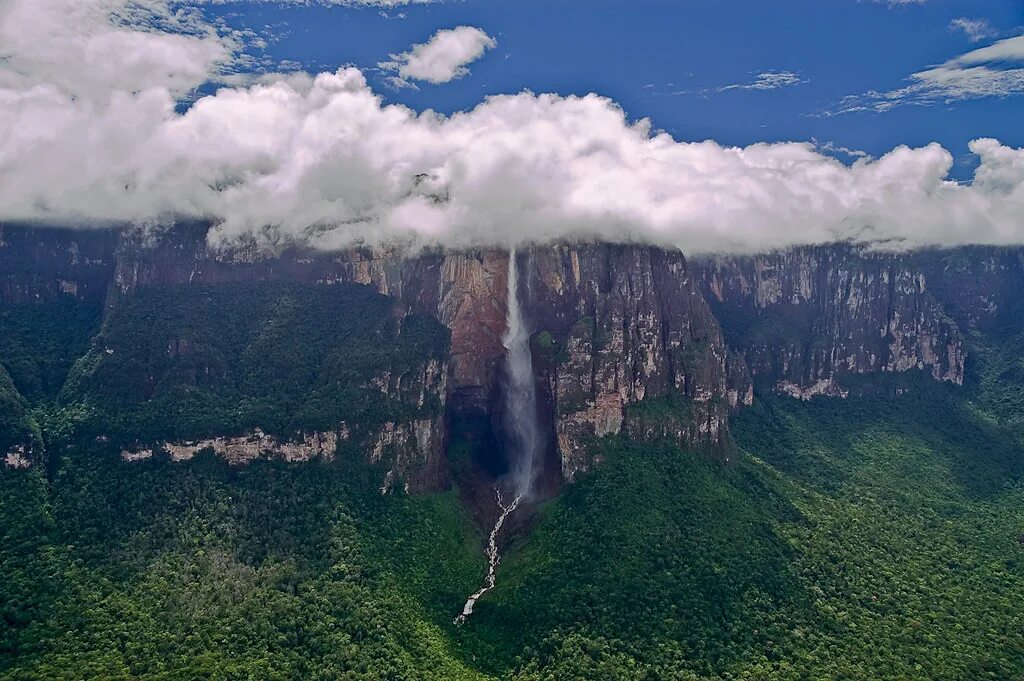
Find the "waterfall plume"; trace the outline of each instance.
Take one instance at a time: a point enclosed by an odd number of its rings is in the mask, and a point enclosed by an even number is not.
[[[510,457],[512,478],[516,495],[529,498],[535,481],[543,440],[538,418],[536,385],[534,379],[529,330],[525,323],[519,293],[519,270],[516,252],[513,248],[509,254],[507,328],[502,340],[507,351],[508,371],[509,375],[505,405],[505,421],[508,433],[508,450]]]

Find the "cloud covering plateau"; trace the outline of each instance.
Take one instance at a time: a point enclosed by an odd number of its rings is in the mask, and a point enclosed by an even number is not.
[[[653,129],[647,120],[631,121],[613,101],[596,95],[565,97],[527,92],[488,98],[472,109],[448,117],[383,103],[357,68],[343,68],[334,73],[270,75],[247,87],[225,87],[178,112],[175,100],[228,68],[238,48],[231,36],[203,24],[196,15],[153,0],[128,4],[114,0],[5,0],[0,13],[0,219],[95,225],[113,221],[151,222],[186,216],[218,222],[212,237],[225,243],[255,237],[277,245],[296,243],[332,249],[356,243],[469,246],[590,238],[675,245],[686,251],[747,251],[844,239],[878,240],[902,246],[1024,243],[1024,152],[985,138],[970,143],[981,163],[970,185],[948,180],[953,158],[937,144],[915,149],[899,147],[879,158],[846,165],[802,142],[729,147],[710,141],[683,142]]]

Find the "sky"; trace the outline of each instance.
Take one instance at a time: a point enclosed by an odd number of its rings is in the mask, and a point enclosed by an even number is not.
[[[214,244],[256,240],[271,248],[299,244],[328,249],[358,244],[471,247],[573,239],[640,241],[698,251],[742,252],[848,238],[893,246],[1024,243],[1024,2],[1016,0],[816,0],[812,1],[512,0],[0,0],[0,219],[91,227],[125,223],[158,224],[184,217],[212,220]]]
[[[748,145],[759,141],[816,141],[878,156],[901,144],[920,146],[937,140],[958,158],[953,175],[967,180],[977,162],[966,146],[972,138],[994,137],[1011,146],[1024,147],[1024,97],[980,97],[954,102],[909,103],[881,112],[869,110],[841,114],[843,97],[899,90],[913,74],[1000,39],[1024,34],[1024,0],[936,0],[895,3],[849,0],[599,0],[582,3],[569,0],[467,0],[377,9],[230,3],[214,7],[231,25],[274,35],[261,57],[294,61],[315,72],[349,64],[361,67],[386,101],[448,113],[473,107],[486,95],[531,91],[583,95],[594,92],[616,101],[631,118],[650,117],[655,126],[689,142],[710,139],[729,145]],[[387,74],[370,71],[390,53],[404,52],[410,44],[423,42],[440,27],[477,26],[498,41],[498,47],[475,64],[466,76],[439,87],[387,88]],[[758,75],[768,73],[794,76],[759,82]]]

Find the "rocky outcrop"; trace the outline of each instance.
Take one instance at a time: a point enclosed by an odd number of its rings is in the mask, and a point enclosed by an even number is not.
[[[728,429],[727,353],[718,324],[693,281],[682,254],[646,247],[591,245],[536,249],[529,254],[526,315],[538,332],[535,354],[554,407],[555,428],[564,479],[570,480],[591,466],[586,440],[626,431],[631,437],[671,437],[686,446],[701,446],[728,459],[730,452]],[[664,399],[679,408],[666,410],[658,427],[630,415],[630,405]]]
[[[121,451],[121,458],[129,463],[151,458],[155,451],[164,451],[176,462],[189,461],[200,452],[210,451],[233,465],[244,465],[261,458],[278,458],[289,462],[308,461],[319,458],[331,459],[336,452],[339,441],[349,438],[349,429],[343,424],[337,430],[307,434],[295,441],[284,441],[266,434],[259,429],[240,436],[230,437],[220,437],[178,442],[166,442],[150,447],[127,448]]]
[[[16,445],[7,451],[3,459],[5,467],[19,469],[28,468],[32,465],[31,450],[24,445]]]
[[[507,253],[493,251],[467,253],[452,253],[439,257],[437,267],[439,275],[434,315],[451,330],[450,374],[453,408],[463,411],[489,411],[497,386],[499,367],[504,360],[505,350],[502,339],[506,327],[508,260]],[[429,297],[422,291],[419,297],[421,309]]]
[[[431,359],[424,364],[403,373],[389,371],[376,376],[372,382],[374,388],[404,405],[420,416],[402,422],[390,421],[364,429],[352,424],[351,430],[356,436],[351,442],[357,451],[355,455],[364,455],[371,463],[383,467],[381,490],[386,492],[400,486],[406,492],[436,491],[444,488],[448,481],[445,460],[445,448],[447,444],[446,407],[449,397],[448,385],[450,372],[448,362]],[[346,424],[345,433],[350,432]]]
[[[815,395],[845,396],[844,378],[852,375],[920,370],[943,382],[962,383],[966,355],[964,340],[957,324],[944,313],[942,304],[929,292],[928,280],[913,255],[869,252],[848,245],[801,248],[749,257],[719,257],[696,260],[693,264],[699,283],[721,323],[731,347],[743,354],[753,377],[772,382],[778,390],[806,400]]]
[[[370,463],[385,465],[385,471],[380,489],[382,493],[394,490],[400,484],[404,492],[421,492],[439,489],[441,482],[445,479],[444,452],[446,434],[444,418],[439,417],[402,423],[386,422],[366,443]]]
[[[742,353],[733,350],[729,350],[726,361],[726,369],[727,373],[726,382],[727,390],[726,394],[730,407],[734,409],[752,405],[754,397],[753,383],[749,368]]]
[[[333,253],[311,252],[290,248],[275,252],[242,247],[222,252],[206,244],[207,224],[187,222],[168,231],[124,232],[117,249],[117,263],[109,306],[145,287],[176,285],[213,285],[262,282],[283,282],[316,285],[363,284],[395,299],[394,316],[400,330],[408,314],[417,313],[436,316],[446,281],[444,259],[427,253],[422,258],[404,259],[392,254],[353,249]],[[446,357],[426,360],[409,367],[404,360],[375,374],[362,388],[382,393],[409,420],[350,423],[351,438],[345,442],[381,469],[384,489],[400,486],[415,491],[443,489],[447,482],[444,454],[446,442],[445,414],[453,363]],[[249,452],[241,460],[256,450],[288,459],[288,447],[275,439],[251,434],[225,440],[215,452],[231,457],[233,451]],[[167,357],[186,355],[192,350],[187,339],[171,338],[167,345]],[[453,317],[459,317],[457,304]]]
[[[210,226],[204,223],[184,223],[166,231],[124,232],[117,249],[117,266],[114,275],[115,291],[123,297],[143,286],[185,284],[220,284],[237,282],[280,281],[327,285],[342,283],[364,284],[401,301],[404,311],[432,315],[452,330],[450,358],[450,388],[460,401],[478,404],[487,400],[504,350],[501,341],[505,323],[507,255],[499,251],[427,253],[405,258],[401,253],[357,248],[328,253],[286,247],[278,252],[241,247],[223,252],[209,246],[205,238]]]

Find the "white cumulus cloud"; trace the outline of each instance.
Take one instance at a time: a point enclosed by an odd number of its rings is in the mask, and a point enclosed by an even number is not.
[[[179,95],[204,82],[220,67],[231,60],[233,45],[188,9],[173,10],[162,0],[3,0],[0,4],[0,87],[23,90],[39,87],[52,87],[82,97],[108,93],[113,90],[134,91],[158,87]]]
[[[443,29],[436,32],[427,42],[414,45],[406,52],[390,55],[391,60],[377,64],[380,68],[397,74],[394,81],[398,85],[408,84],[410,80],[426,81],[435,84],[444,83],[462,77],[468,73],[467,65],[479,59],[489,49],[493,49],[497,44],[495,39],[479,28],[468,26],[459,26],[453,29]]]

